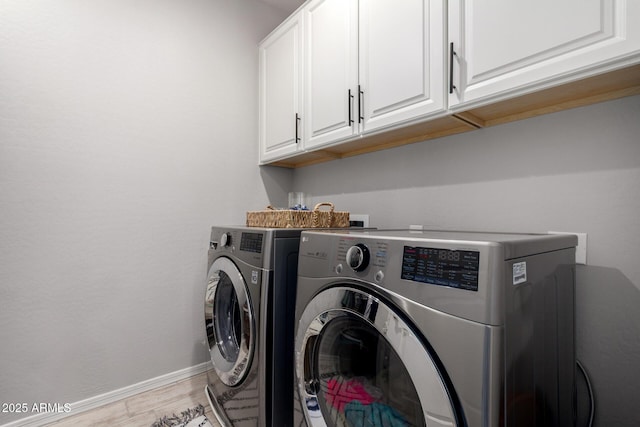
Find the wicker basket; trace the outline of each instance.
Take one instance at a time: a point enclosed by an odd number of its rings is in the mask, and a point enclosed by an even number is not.
[[[283,228],[344,228],[349,227],[349,212],[343,211],[335,211],[332,203],[326,202],[316,204],[312,211],[285,209],[278,209],[268,206],[266,210],[258,211],[247,211],[246,225],[250,227]],[[323,206],[331,208],[328,211],[319,209]]]

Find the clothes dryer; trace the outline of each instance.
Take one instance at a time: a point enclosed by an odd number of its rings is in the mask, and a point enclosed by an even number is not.
[[[206,331],[212,366],[208,373],[207,397],[220,423],[225,426],[271,426],[284,427],[292,425],[293,373],[291,369],[293,362],[293,319],[299,238],[302,229],[272,229],[241,227],[212,227],[209,255],[209,268],[204,310]]]
[[[482,427],[572,426],[575,421],[575,359],[574,330],[575,236],[428,231],[329,232],[302,232],[300,246],[296,308],[294,424],[298,426],[457,426]]]

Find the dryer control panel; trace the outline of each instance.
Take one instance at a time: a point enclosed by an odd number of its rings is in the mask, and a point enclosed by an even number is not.
[[[369,248],[365,245],[360,243],[350,247],[347,251],[345,258],[347,263],[353,270],[358,271],[363,271],[369,265],[370,259]]]
[[[412,281],[473,291],[478,291],[479,267],[480,253],[476,251],[460,250],[453,250],[437,248],[410,246],[404,246],[402,261],[402,267],[401,278]]]
[[[385,267],[387,266],[388,246],[388,242],[381,240],[370,240],[363,242],[353,237],[345,237],[339,239],[336,253],[335,266],[334,270],[338,275],[350,271],[358,277],[366,279],[373,279],[374,283],[382,283],[385,276]]]

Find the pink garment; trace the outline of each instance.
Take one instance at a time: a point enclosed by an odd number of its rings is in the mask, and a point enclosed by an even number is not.
[[[326,394],[326,398],[329,404],[336,408],[341,412],[343,412],[346,405],[354,401],[358,401],[362,404],[367,405],[372,403],[376,400],[366,391],[364,387],[359,381],[352,379],[345,381],[341,381],[336,379],[332,379],[327,382],[328,390]]]

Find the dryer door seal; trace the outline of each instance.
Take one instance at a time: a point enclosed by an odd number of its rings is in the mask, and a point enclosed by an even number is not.
[[[210,356],[214,370],[222,382],[229,386],[235,386],[245,379],[250,367],[254,349],[255,337],[255,328],[253,311],[246,284],[239,270],[231,260],[225,257],[220,257],[215,260],[210,269],[208,276],[208,282],[205,300],[205,320]]]
[[[454,407],[444,382],[428,350],[401,316],[389,305],[374,296],[360,290],[346,287],[334,287],[323,291],[311,300],[302,314],[296,338],[296,370],[298,389],[307,422],[310,426],[339,426],[346,420],[357,425],[389,420],[400,425],[457,426]]]

